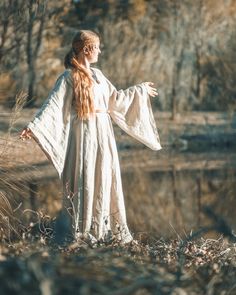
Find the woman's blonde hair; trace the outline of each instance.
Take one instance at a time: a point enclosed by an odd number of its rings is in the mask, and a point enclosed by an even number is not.
[[[95,33],[91,31],[87,30],[80,30],[74,37],[72,43],[72,47],[65,57],[64,64],[65,68],[69,68],[72,69],[72,73],[74,89],[74,96],[76,104],[76,108],[79,118],[84,119],[88,119],[95,112],[94,107],[94,102],[93,87],[94,83],[91,75],[89,71],[85,68],[80,66],[78,62],[77,58],[79,54],[86,46],[87,51],[92,51],[95,45],[99,40],[99,36]]]

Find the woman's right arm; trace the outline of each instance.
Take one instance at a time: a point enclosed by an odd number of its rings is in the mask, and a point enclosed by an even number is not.
[[[23,140],[31,139],[33,137],[34,133],[34,128],[29,128],[31,127],[35,127],[39,121],[44,121],[46,122],[50,120],[51,116],[60,116],[60,112],[51,112],[50,109],[55,109],[61,111],[65,108],[63,107],[64,103],[64,96],[65,96],[68,89],[67,84],[69,83],[70,85],[70,74],[68,70],[67,70],[60,75],[55,83],[55,84],[53,88],[50,92],[47,98],[40,109],[37,111],[35,115],[33,120],[26,125],[21,132],[19,137]]]

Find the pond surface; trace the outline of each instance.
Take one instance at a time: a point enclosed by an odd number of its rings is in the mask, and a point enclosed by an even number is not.
[[[158,236],[171,237],[183,236],[200,227],[205,227],[213,222],[203,212],[204,206],[210,206],[212,210],[227,222],[233,230],[236,230],[235,208],[236,204],[236,153],[231,150],[218,150],[214,149],[199,153],[197,152],[179,152],[164,148],[163,150],[156,152],[146,149],[120,150],[119,153],[128,222],[131,230],[138,235],[154,234]],[[54,215],[60,209],[61,199],[61,187],[53,167],[49,164],[46,164],[47,177],[43,179],[44,173],[41,173],[41,179],[36,181],[31,187],[37,194],[31,193],[31,198],[23,205],[37,210],[39,209],[50,215]],[[48,178],[48,174],[51,170],[51,176]]]
[[[177,153],[170,150],[167,150],[156,155],[151,152],[146,154],[148,164],[138,167],[123,169],[123,184],[126,195],[127,211],[130,225],[134,231],[146,232],[154,232],[162,236],[183,236],[192,230],[212,224],[212,220],[203,213],[205,206],[210,206],[212,210],[221,218],[223,218],[235,231],[236,227],[235,213],[236,197],[236,154],[232,151],[212,151],[200,153]],[[129,156],[131,163],[135,162]],[[143,156],[140,155],[141,160]]]

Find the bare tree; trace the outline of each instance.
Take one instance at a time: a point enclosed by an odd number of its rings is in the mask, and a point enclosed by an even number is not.
[[[2,62],[6,52],[13,48],[12,43],[13,42],[9,42],[10,37],[9,37],[11,29],[12,22],[16,14],[17,0],[12,0],[6,1],[8,0],[2,0],[0,3],[0,66]]]
[[[28,102],[27,106],[32,106],[35,93],[35,85],[37,73],[36,69],[37,61],[43,40],[43,34],[46,29],[48,29],[50,16],[51,18],[56,14],[60,14],[62,8],[55,7],[51,6],[49,10],[47,7],[47,0],[9,0],[11,1],[3,0],[0,4],[0,63],[1,71],[10,73],[14,71],[16,73],[20,67],[20,64],[24,65],[26,62],[28,76],[27,80],[28,96]]]
[[[45,25],[46,13],[46,0],[42,1],[40,4],[39,1],[33,0],[28,0],[28,10],[27,37],[26,50],[28,70],[29,77],[28,92],[28,106],[33,104],[34,89],[36,76],[36,63],[42,39],[43,30]]]
[[[201,61],[202,52],[203,42],[202,34],[201,30],[202,24],[202,20],[203,0],[199,0],[197,4],[198,6],[196,17],[197,21],[196,25],[197,29],[196,33],[197,39],[195,39],[195,43],[196,63],[196,69],[197,77],[195,93],[196,98],[199,99],[200,97],[201,82],[202,78]]]
[[[177,100],[178,94],[177,92],[179,87],[180,81],[180,77],[183,63],[184,59],[184,48],[186,39],[186,35],[184,31],[185,29],[184,20],[180,13],[181,9],[181,2],[183,1],[176,0],[172,0],[171,2],[172,10],[173,24],[171,29],[173,30],[173,63],[172,84],[172,88],[171,115],[171,119],[174,120],[178,111],[178,102]],[[181,23],[182,21],[182,25],[181,27]]]

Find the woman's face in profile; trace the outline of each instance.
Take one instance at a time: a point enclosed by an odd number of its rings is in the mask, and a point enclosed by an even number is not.
[[[95,43],[90,51],[88,51],[88,53],[86,55],[87,59],[89,63],[96,63],[98,60],[98,56],[101,52],[100,47],[100,43],[99,41]]]

